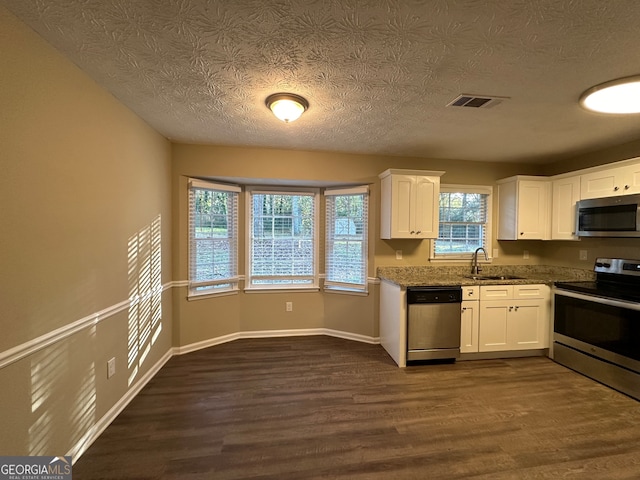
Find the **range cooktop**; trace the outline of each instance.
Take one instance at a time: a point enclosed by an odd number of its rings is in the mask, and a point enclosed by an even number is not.
[[[560,289],[588,294],[604,298],[618,299],[640,303],[640,260],[597,258],[594,268],[596,274],[596,281],[556,282],[556,287]]]

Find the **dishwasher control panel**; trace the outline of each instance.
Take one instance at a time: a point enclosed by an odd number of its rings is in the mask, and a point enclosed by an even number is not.
[[[409,287],[407,290],[407,304],[414,304],[445,303],[460,303],[462,300],[462,291],[461,287]]]

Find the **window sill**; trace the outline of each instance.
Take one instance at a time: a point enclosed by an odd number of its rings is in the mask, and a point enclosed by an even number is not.
[[[189,293],[186,300],[190,301],[195,301],[208,298],[226,296],[239,294],[239,291],[236,287],[236,289],[217,292],[190,293]]]
[[[318,286],[300,287],[293,287],[289,286],[287,287],[245,287],[244,292],[249,294],[258,293],[278,293],[313,292],[317,292],[321,290]]]
[[[368,296],[368,291],[364,290],[356,290],[341,288],[332,288],[326,287],[322,290],[326,293],[336,294],[343,295],[361,296],[365,297]]]
[[[437,262],[471,262],[474,256],[470,255],[468,256],[457,256],[443,257],[429,258],[429,262],[439,263]],[[488,260],[478,259],[478,264],[491,264],[494,258],[489,258]]]

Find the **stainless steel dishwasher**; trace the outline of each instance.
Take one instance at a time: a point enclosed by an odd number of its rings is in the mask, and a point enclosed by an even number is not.
[[[407,361],[439,359],[457,359],[460,354],[461,311],[462,291],[461,287],[407,287],[407,296],[408,315],[407,322]]]

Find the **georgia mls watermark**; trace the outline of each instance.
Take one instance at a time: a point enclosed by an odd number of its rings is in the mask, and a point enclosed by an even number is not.
[[[72,460],[71,456],[60,457],[42,456],[0,456],[0,480],[72,480]]]

